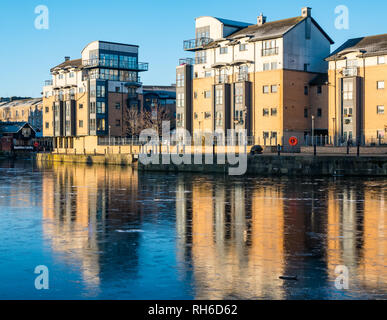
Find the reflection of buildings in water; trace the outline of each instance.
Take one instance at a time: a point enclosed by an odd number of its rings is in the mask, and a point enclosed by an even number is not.
[[[386,255],[387,241],[385,233],[386,227],[386,210],[384,206],[387,195],[386,190],[376,189],[371,186],[369,182],[359,183],[352,185],[339,186],[342,190],[337,190],[337,186],[331,186],[329,193],[327,239],[328,239],[327,258],[328,269],[329,275],[332,281],[336,278],[335,269],[337,265],[344,265],[348,267],[350,280],[354,280],[363,287],[373,289],[387,289]]]
[[[271,298],[281,298],[282,294],[277,280],[283,269],[283,214],[282,203],[278,201],[279,191],[272,187],[258,188],[247,187],[243,183],[231,184],[232,188],[227,187],[229,182],[216,180],[216,184],[210,180],[205,181],[194,179],[191,184],[179,179],[177,187],[178,192],[177,209],[178,224],[177,228],[180,240],[189,238],[187,228],[191,223],[192,231],[192,245],[191,254],[196,284],[196,299],[205,299],[249,298],[265,296]],[[185,249],[181,241],[178,246],[180,253],[180,257],[188,255],[180,252]],[[192,222],[190,223],[190,207],[192,205]],[[186,247],[191,246],[187,240]]]
[[[106,168],[102,166],[74,166],[63,164],[53,166],[52,171],[43,171],[43,231],[45,235],[51,242],[52,249],[69,263],[79,262],[84,281],[91,288],[99,287],[102,276],[109,276],[110,270],[107,261],[121,260],[128,259],[128,255],[133,255],[134,246],[129,247],[125,241],[113,241],[124,236],[133,238],[139,236],[135,234],[118,234],[115,230],[125,223],[129,223],[137,217],[136,201],[135,197],[137,193],[137,173],[127,168],[116,167]],[[121,252],[119,258],[114,256],[117,250]]]

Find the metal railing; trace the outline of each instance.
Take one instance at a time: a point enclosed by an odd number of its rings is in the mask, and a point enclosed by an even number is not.
[[[246,81],[250,80],[248,78],[248,73],[237,73],[236,76],[236,78],[238,82]]]
[[[358,75],[358,68],[356,67],[347,67],[342,70],[342,73],[344,77],[354,77]]]
[[[141,62],[134,63],[128,62],[118,62],[118,60],[108,59],[92,59],[88,60],[83,60],[82,63],[84,67],[102,67],[119,69],[132,70],[140,72],[144,71],[148,71],[149,67],[149,63]]]
[[[183,46],[184,50],[193,50],[201,48],[210,43],[214,40],[213,39],[204,37],[202,37],[200,38],[186,40],[183,42]]]
[[[179,60],[179,65],[194,65],[195,63],[195,59],[193,58],[182,58],[180,59]]]

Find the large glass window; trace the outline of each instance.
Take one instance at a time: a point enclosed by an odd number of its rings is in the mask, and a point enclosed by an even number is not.
[[[178,73],[177,76],[177,87],[183,87],[184,85],[184,74]]]
[[[105,112],[105,102],[97,102],[96,107],[97,105],[97,113],[100,114],[104,114]]]
[[[133,56],[120,56],[119,67],[123,69],[137,69],[137,57]]]
[[[262,56],[266,56],[277,55],[278,53],[278,51],[277,40],[267,40],[269,41],[264,41],[262,47]]]
[[[106,93],[105,90],[105,86],[102,86],[98,85],[97,88],[97,97],[100,98],[105,98]]]
[[[110,67],[114,68],[118,68],[119,64],[119,62],[118,64],[119,59],[118,55],[111,54],[107,54],[101,53],[100,56],[100,66]]]
[[[100,131],[105,131],[105,119],[97,119],[97,130]]]

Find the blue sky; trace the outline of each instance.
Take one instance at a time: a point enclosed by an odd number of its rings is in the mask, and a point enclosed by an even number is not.
[[[99,0],[69,0],[65,1],[53,0],[0,0],[0,37],[1,43],[0,76],[0,96],[39,96],[44,80],[50,79],[49,69],[63,61],[65,55],[80,59],[80,53],[86,44],[95,40],[102,40],[135,44],[140,45],[140,54],[139,61],[150,62],[150,70],[142,75],[143,84],[154,84],[167,85],[175,82],[175,68],[179,58],[191,56],[182,49],[183,40],[194,38],[194,17],[207,15],[254,23],[260,12],[267,16],[269,21],[299,16],[303,6],[313,7],[312,15],[336,42],[332,50],[347,39],[361,36],[387,33],[387,26],[385,14],[387,10],[387,2],[376,0],[361,1],[357,0],[348,1],[338,0],[291,0],[262,1],[244,0],[234,1],[224,0],[150,0],[146,1],[116,0],[103,1]],[[46,5],[49,10],[49,30],[38,30],[33,26],[37,15],[33,12],[38,5]],[[335,28],[335,8],[339,5],[346,5],[349,10],[349,30],[339,30]]]

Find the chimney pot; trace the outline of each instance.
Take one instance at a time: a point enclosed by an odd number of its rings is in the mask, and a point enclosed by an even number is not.
[[[302,7],[302,17],[311,17],[311,14],[312,8],[308,7],[304,7],[303,9]]]
[[[257,24],[260,26],[266,23],[266,21],[267,17],[262,15],[264,14],[262,12],[259,17],[258,15],[257,22]]]
[[[67,55],[65,58],[65,61],[69,61],[70,59],[69,55],[68,57]]]

